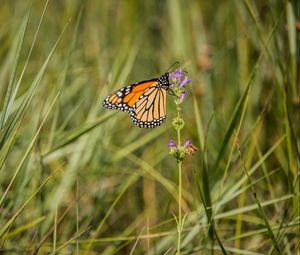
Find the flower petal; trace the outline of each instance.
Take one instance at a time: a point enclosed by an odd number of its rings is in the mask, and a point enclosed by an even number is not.
[[[177,145],[175,141],[171,139],[171,141],[170,139],[168,145],[170,149],[172,148],[176,148],[177,146]]]
[[[184,144],[184,146],[185,148],[192,144],[190,139],[187,139]]]
[[[177,70],[176,70],[173,72],[169,74],[169,78],[172,80],[176,80],[174,79],[179,80],[182,76],[182,69],[181,68]]]
[[[187,92],[185,91],[183,91],[180,96],[179,98],[179,102],[182,103],[185,98],[187,94]]]
[[[187,84],[191,82],[192,81],[188,79],[188,76],[185,76],[183,80],[179,83],[179,88],[181,88],[185,86]]]

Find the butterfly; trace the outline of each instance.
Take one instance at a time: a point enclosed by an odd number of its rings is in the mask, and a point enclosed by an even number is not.
[[[128,113],[133,123],[137,125],[141,128],[154,128],[161,125],[165,121],[166,117],[166,96],[170,89],[169,74],[170,73],[166,73],[158,78],[142,81],[122,88],[112,93],[105,98],[102,105],[106,108],[116,110],[120,110]]]

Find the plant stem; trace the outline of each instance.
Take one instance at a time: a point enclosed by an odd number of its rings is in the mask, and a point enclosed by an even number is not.
[[[178,160],[178,166],[179,184],[178,207],[178,224],[177,228],[178,232],[177,247],[177,254],[181,255],[180,254],[180,249],[181,239],[182,221],[181,203],[182,191],[182,161],[180,160]]]
[[[182,196],[182,161],[181,159],[177,159],[178,171],[178,185],[179,189],[178,196],[178,224],[177,229],[178,233],[177,244],[177,254],[180,255],[181,234],[182,228],[182,212],[181,208]],[[181,128],[177,128],[177,144],[180,145],[181,145],[181,136],[180,131],[181,133]],[[180,110],[181,110],[179,105],[178,103],[176,108],[177,112],[177,118],[180,119]]]

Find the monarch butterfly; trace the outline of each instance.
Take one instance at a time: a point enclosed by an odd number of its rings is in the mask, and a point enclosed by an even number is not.
[[[161,125],[166,118],[166,93],[170,90],[169,73],[166,73],[158,78],[142,81],[122,88],[112,93],[105,98],[102,105],[106,108],[116,110],[120,110],[124,112],[128,112],[130,117],[135,124],[142,128],[154,128]]]

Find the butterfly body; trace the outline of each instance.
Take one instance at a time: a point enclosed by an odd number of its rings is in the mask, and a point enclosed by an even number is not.
[[[105,98],[103,102],[103,106],[108,109],[119,110],[126,112],[128,112],[130,117],[135,124],[142,128],[154,128],[162,124],[166,117],[166,95],[169,89],[170,84],[169,81],[169,75],[170,74],[166,73],[158,78],[153,79],[144,81],[129,85],[114,92]]]

